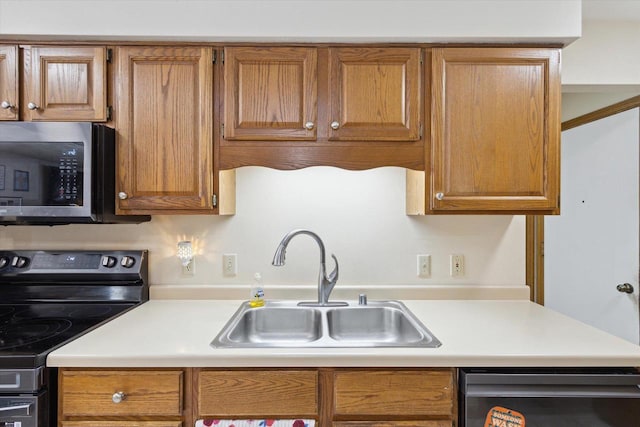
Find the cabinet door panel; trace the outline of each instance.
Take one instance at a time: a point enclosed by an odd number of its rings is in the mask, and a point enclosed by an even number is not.
[[[393,370],[391,371],[358,371],[336,372],[334,377],[335,415],[340,417],[357,416],[361,418],[367,416],[405,416],[409,413],[413,416],[439,416],[452,417],[453,384],[452,374],[449,370],[424,372],[418,371],[407,371]]]
[[[181,421],[127,421],[118,420],[114,421],[61,421],[61,427],[182,427],[183,425]]]
[[[560,122],[559,117],[559,53],[556,49],[454,48],[433,49],[432,160],[432,191],[430,202],[432,210],[474,210],[499,211],[535,210],[550,211],[558,207]]]
[[[286,370],[284,371],[204,371],[199,374],[197,413],[199,417],[237,418],[235,417],[254,418],[266,417],[273,418],[316,418],[318,410],[318,375],[316,371],[306,371]]]
[[[330,121],[336,123],[337,129],[330,125],[329,140],[409,141],[419,140],[420,116],[420,60],[421,50],[417,48],[330,48],[329,53],[330,68],[329,83],[329,93],[331,113]]]
[[[225,96],[224,100],[225,140],[312,140],[316,139],[317,69],[317,55],[316,48],[307,48],[267,47],[261,48],[243,47],[225,48]]]
[[[9,106],[0,108],[0,120],[18,120],[18,111],[19,93],[18,86],[19,82],[18,73],[18,50],[17,46],[0,46],[0,103],[6,102]]]
[[[147,415],[180,417],[182,413],[182,394],[183,372],[177,371],[62,371],[61,376],[61,409],[65,417],[70,416],[142,416]],[[117,404],[113,402],[112,397],[115,392],[122,392],[124,396],[123,400]]]
[[[332,427],[452,427],[452,421],[436,420],[431,421],[353,421],[333,422]]]
[[[126,193],[126,199],[119,201],[120,211],[156,213],[160,211],[211,209],[213,136],[212,131],[213,101],[213,77],[212,50],[207,48],[137,47],[118,48],[117,57],[117,102],[116,121],[119,129],[118,150],[118,191]]]
[[[30,51],[31,73],[27,81],[29,86],[26,102],[35,104],[37,109],[27,109],[30,120],[57,120],[106,121],[106,47],[32,47]]]

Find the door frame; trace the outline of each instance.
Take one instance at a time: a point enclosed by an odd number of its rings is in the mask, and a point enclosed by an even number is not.
[[[544,305],[544,216],[540,215],[526,215],[526,237],[525,241],[526,251],[526,283],[530,290],[530,300],[539,304]],[[567,130],[598,120],[629,110],[640,107],[640,96],[633,97],[561,123],[561,131]]]

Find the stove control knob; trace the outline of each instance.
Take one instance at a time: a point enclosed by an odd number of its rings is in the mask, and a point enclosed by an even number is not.
[[[103,256],[101,262],[102,266],[107,267],[105,268],[110,268],[114,267],[117,263],[117,259],[115,257],[111,256]]]
[[[118,392],[117,392],[112,395],[112,399],[113,403],[120,403],[127,398],[124,392],[120,391]]]
[[[135,258],[130,256],[124,256],[121,260],[121,265],[125,268],[130,268],[134,266],[135,262]]]
[[[10,261],[8,257],[3,257],[5,256],[1,257],[0,258],[0,270],[8,265],[9,265]]]
[[[28,262],[28,258],[19,256],[14,256],[11,262],[11,266],[17,268],[23,268],[27,266]]]

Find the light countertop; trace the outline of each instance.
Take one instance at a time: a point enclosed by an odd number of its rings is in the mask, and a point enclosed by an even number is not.
[[[323,367],[398,367],[531,366],[640,366],[640,347],[533,303],[521,300],[403,300],[405,304],[443,344],[440,348],[329,348],[215,349],[209,344],[241,304],[241,300],[151,300],[51,353],[47,360],[48,366],[71,367]]]

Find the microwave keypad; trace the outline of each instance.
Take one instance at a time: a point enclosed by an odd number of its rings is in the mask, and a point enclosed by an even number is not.
[[[79,177],[78,168],[79,162],[75,150],[70,150],[63,153],[59,160],[59,166],[60,186],[58,190],[60,199],[68,201],[74,201],[78,198],[79,182],[78,184]]]

